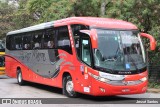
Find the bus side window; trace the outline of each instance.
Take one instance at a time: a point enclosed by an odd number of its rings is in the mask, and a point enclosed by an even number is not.
[[[42,43],[41,45],[42,40],[43,32],[35,32],[33,38],[33,49],[41,49],[42,47]]]
[[[80,59],[80,38],[82,35],[82,33],[78,31],[83,30],[88,30],[89,28],[89,26],[77,24],[73,25],[71,25],[72,30],[74,38],[74,41],[76,49],[77,54]]]
[[[14,36],[12,34],[11,36],[7,36],[6,39],[6,48],[9,50],[13,50],[14,48]]]
[[[31,49],[31,44],[32,36],[29,34],[23,37],[23,48],[24,50],[28,50]]]
[[[69,36],[68,27],[66,26],[62,27],[61,26],[58,30],[58,36],[57,34],[58,43],[57,44],[58,48],[63,50],[71,54],[72,54],[72,50]]]
[[[21,50],[22,48],[22,36],[20,36],[16,35],[15,37],[14,35],[15,44],[14,49],[17,50]]]
[[[44,34],[43,37],[43,48],[48,49],[56,48],[55,47],[55,43],[54,42],[55,38],[53,37],[55,37],[55,33],[54,29],[47,29]]]

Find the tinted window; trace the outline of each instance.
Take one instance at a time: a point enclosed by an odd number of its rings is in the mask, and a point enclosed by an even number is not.
[[[31,41],[32,41],[32,37],[31,34],[28,34],[24,36],[23,39],[23,49],[26,50],[30,50],[32,46]]]
[[[61,42],[64,40],[69,40],[68,30],[64,28],[58,28],[57,32],[60,32],[57,34],[59,34],[57,39],[55,37],[56,31],[52,28],[48,28],[50,29],[45,29],[37,31],[32,32],[28,32],[24,34],[12,35],[7,36],[6,41],[6,45],[7,49],[12,50],[23,50],[21,49],[25,50],[40,49],[50,49],[58,47],[54,45],[57,45],[55,44],[55,40],[60,39],[59,40],[59,48],[63,49],[65,50],[63,46],[66,46],[66,51],[70,45],[70,41],[68,45],[62,44],[66,42],[67,41]]]
[[[6,39],[6,48],[10,50],[14,49],[14,36],[13,35],[11,36],[7,36]]]
[[[15,37],[14,35],[14,41],[15,41],[14,45],[14,49],[19,50],[21,50],[23,46],[22,45],[22,36],[20,36],[16,35]]]
[[[67,26],[62,27],[58,28],[58,33],[57,37],[58,41],[57,45],[58,47],[56,48],[62,49],[67,52],[71,54],[72,54],[72,50],[70,41],[69,36],[69,34]]]
[[[74,41],[77,53],[77,54],[80,59],[80,37],[84,36],[83,35],[80,31],[81,30],[88,30],[89,28],[90,27],[85,25],[81,25],[75,24],[77,25],[71,25],[72,30],[74,38]]]
[[[43,48],[46,49],[50,49],[55,48],[55,31],[52,29],[49,29],[45,30],[45,32],[43,36]]]
[[[33,49],[41,49],[42,47],[42,37],[44,33],[42,31],[38,31],[34,33],[33,40]]]

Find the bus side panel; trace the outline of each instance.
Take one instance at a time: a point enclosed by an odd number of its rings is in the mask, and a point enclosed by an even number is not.
[[[52,83],[53,83],[53,79],[43,78],[45,77],[40,76],[32,71],[32,70],[28,68],[28,67],[17,61],[13,58],[9,57],[6,56],[6,69],[7,67],[6,72],[7,76],[14,78],[18,77],[17,76],[17,71],[16,73],[18,66],[21,70],[23,79],[27,81],[38,83],[47,85],[51,85],[52,84],[53,87],[54,85]]]
[[[13,58],[6,56],[5,57],[5,66],[6,70],[5,71],[7,76],[14,78],[16,78],[16,72],[15,67],[17,64],[17,60],[16,62]]]
[[[63,80],[63,74],[65,73],[69,73],[73,80],[73,83],[75,79],[73,78],[75,77],[73,72],[75,72],[75,70],[70,70],[73,69],[69,66],[61,66],[62,69],[61,70],[58,76],[56,76],[58,77],[54,79],[56,79],[56,83],[55,86],[61,88],[62,88],[63,84],[62,86]],[[74,68],[74,67],[73,66],[73,68]]]
[[[53,77],[47,78],[49,77],[42,76],[36,73],[38,73],[37,71],[33,71],[28,67],[24,68],[26,67],[22,67],[22,73],[24,80],[30,81],[33,82],[47,85],[51,86],[60,87],[61,89],[62,85],[62,77],[64,72],[69,72],[71,74],[72,72],[75,73],[73,60],[72,55],[71,55],[66,52],[62,50],[60,50],[58,51],[60,59],[61,60],[63,61],[59,63],[61,63],[60,65],[60,67],[58,63],[58,65],[55,66],[58,66],[59,66],[59,69],[60,68],[57,75]],[[53,68],[51,69],[48,68],[47,70],[47,66],[51,66],[49,65],[47,65],[43,62],[41,63],[44,63],[42,67],[37,69],[39,69],[40,72],[40,70],[44,72],[45,73],[46,73],[51,70],[52,71],[53,69],[53,71],[55,70],[54,66],[51,65]],[[54,54],[53,56],[50,56],[54,58]],[[37,65],[35,64],[37,63],[33,64],[33,65]],[[45,70],[43,69],[44,67],[45,69]]]
[[[77,60],[76,72],[74,74],[74,78],[73,82],[75,83],[74,88],[75,91],[78,92],[82,93],[87,94],[91,93],[91,79],[89,75],[88,76],[88,72],[92,70],[91,68],[84,64],[78,61]]]
[[[88,71],[89,71],[93,70],[78,60],[77,61],[77,57],[73,55],[68,54],[61,50],[59,50],[59,53],[65,53],[66,55],[65,59],[64,57],[62,58],[64,58],[66,62],[62,63],[60,67],[60,69],[61,67],[60,72],[56,79],[56,84],[54,86],[62,88],[63,78],[63,74],[65,73],[69,73],[72,78],[74,85],[74,89],[77,93],[78,92],[82,93],[87,94],[91,93],[90,86],[91,88],[91,79],[88,75]],[[68,63],[68,65],[63,64],[65,63]]]
[[[33,72],[32,73],[32,79],[33,77],[32,82],[33,82],[41,84],[44,84],[50,86],[56,86],[55,83],[57,82],[55,78],[46,78],[39,75]],[[29,70],[29,72],[30,72],[30,71]]]
[[[73,55],[70,54],[62,50],[58,50],[59,55],[60,59],[63,59],[63,61],[59,66],[59,72],[57,76],[53,78],[52,77],[52,82],[55,81],[57,81],[50,85],[55,86],[61,88],[62,88],[63,79],[63,75],[65,71],[66,72],[70,74],[72,76],[73,73],[74,75],[75,71],[75,63],[73,62],[74,60],[73,59]]]
[[[26,66],[21,63],[18,64],[21,69],[23,79],[27,81],[33,82],[33,75],[32,77],[33,73],[32,70],[28,69],[30,68]],[[17,67],[18,67],[18,66],[17,65]]]

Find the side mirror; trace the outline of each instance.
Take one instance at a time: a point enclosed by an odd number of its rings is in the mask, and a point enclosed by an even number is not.
[[[92,45],[92,48],[98,48],[97,36],[97,32],[96,29],[91,29],[93,30],[80,30],[80,32],[87,34],[90,36]]]
[[[90,36],[91,36],[92,48],[98,48],[98,41],[97,30],[95,29],[91,29]]]
[[[150,41],[150,50],[153,50],[151,51],[155,50],[156,46],[156,41],[153,36],[145,33],[140,33],[140,36],[143,37],[148,38]]]

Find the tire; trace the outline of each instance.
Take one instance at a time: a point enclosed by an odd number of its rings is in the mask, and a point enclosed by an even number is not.
[[[71,76],[67,75],[69,76],[65,76],[63,79],[63,94],[67,96],[68,97],[72,98],[76,98],[78,95],[78,93],[73,90],[74,88],[74,86]]]
[[[25,84],[25,81],[23,80],[22,73],[20,69],[18,69],[17,72],[17,81],[20,86],[21,86]]]

